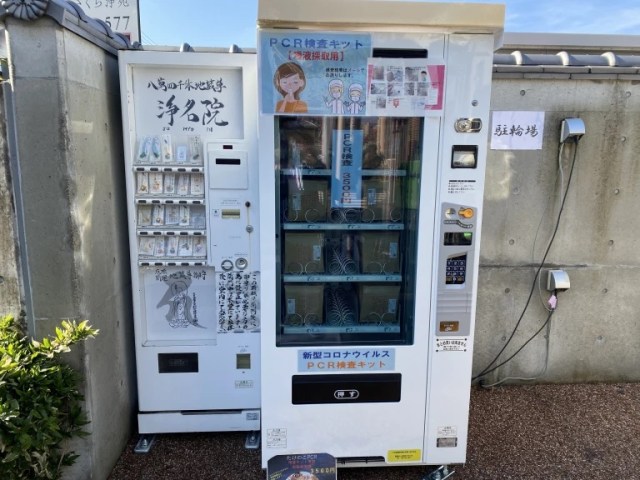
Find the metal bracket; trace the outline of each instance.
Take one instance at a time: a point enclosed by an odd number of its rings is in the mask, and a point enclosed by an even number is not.
[[[140,435],[139,439],[134,449],[134,453],[141,453],[145,454],[150,452],[152,446],[155,440],[155,435],[146,435],[142,434],[144,435]]]
[[[245,442],[245,448],[247,449],[254,450],[259,448],[261,436],[259,431],[251,431],[247,433],[247,434]]]
[[[423,478],[423,480],[443,480],[448,479],[453,476],[456,470],[449,469],[448,465],[444,465],[439,467],[432,471]]]

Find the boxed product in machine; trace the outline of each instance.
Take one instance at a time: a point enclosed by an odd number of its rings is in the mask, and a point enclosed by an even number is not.
[[[393,274],[400,273],[399,232],[381,232],[373,231],[371,232],[363,232],[358,237],[358,241],[361,264],[361,272],[367,274]]]
[[[327,211],[329,203],[328,192],[328,183],[324,180],[311,179],[302,177],[291,177],[288,182],[288,194],[287,211],[285,215],[285,221],[292,222],[307,222],[311,223],[320,222],[325,222],[327,218]]]
[[[361,284],[358,289],[359,309],[359,321],[362,323],[395,323],[398,319],[399,302],[400,286],[395,284]]]
[[[319,324],[323,323],[324,307],[324,285],[320,284],[285,284],[284,288],[285,292],[285,301],[283,319],[283,323],[287,325]]]
[[[285,274],[311,274],[324,273],[325,269],[324,264],[324,234],[307,232],[286,232],[284,239],[284,261],[283,268]]]
[[[365,222],[401,222],[403,215],[402,192],[402,179],[391,177],[372,177],[363,179],[362,188],[363,211],[362,217]]]

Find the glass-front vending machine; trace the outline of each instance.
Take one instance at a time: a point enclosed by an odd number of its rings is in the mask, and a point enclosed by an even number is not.
[[[297,2],[293,0],[266,0],[259,3],[260,183],[262,304],[262,466],[275,456],[327,453],[338,459],[338,466],[366,466],[464,463],[466,452],[474,322],[493,51],[501,36],[504,6],[358,1]]]
[[[140,434],[205,431],[260,430],[260,369],[259,237],[257,145],[257,71],[255,54],[211,52],[121,51],[119,57],[123,121],[139,411],[138,426]]]

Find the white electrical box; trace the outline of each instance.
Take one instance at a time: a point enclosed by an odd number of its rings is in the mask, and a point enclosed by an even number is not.
[[[119,58],[122,99],[126,180],[138,388],[138,427],[140,433],[246,430],[258,430],[260,423],[260,330],[259,218],[257,207],[257,84],[256,55],[248,54],[120,51]]]

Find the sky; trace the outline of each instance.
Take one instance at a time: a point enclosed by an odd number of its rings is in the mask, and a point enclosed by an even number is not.
[[[142,44],[178,46],[185,42],[195,47],[227,47],[233,44],[243,47],[256,47],[257,0],[181,0],[177,2],[168,0],[139,0]],[[506,4],[505,32],[573,33],[584,34],[640,35],[640,0],[507,0],[499,3]],[[466,3],[493,3],[489,0],[466,0]],[[446,3],[454,3],[454,0],[439,0]],[[316,2],[321,0],[299,0],[299,2],[312,1]]]

